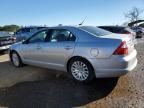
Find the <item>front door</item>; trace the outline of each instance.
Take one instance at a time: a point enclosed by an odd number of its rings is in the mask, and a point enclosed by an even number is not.
[[[42,47],[45,43],[45,39],[47,35],[48,30],[44,30],[44,31],[39,32],[34,35],[28,40],[27,41],[25,44],[22,44],[21,49],[24,51],[21,51],[23,56],[24,62],[32,64],[37,64],[41,62],[42,62],[43,52],[43,47]]]

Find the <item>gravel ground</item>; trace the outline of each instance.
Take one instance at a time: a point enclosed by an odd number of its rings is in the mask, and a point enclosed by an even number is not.
[[[13,67],[11,63],[9,63],[8,54],[1,54],[0,57],[0,108],[6,107],[11,108],[69,108],[73,107],[82,108],[144,108],[144,44],[141,40],[141,42],[135,46],[138,52],[138,64],[136,68],[131,72],[126,75],[119,78],[103,79],[96,79],[93,83],[84,85],[76,82],[68,78],[68,74],[61,72],[56,72],[52,70],[44,69],[36,67],[28,66],[21,68],[17,68]]]

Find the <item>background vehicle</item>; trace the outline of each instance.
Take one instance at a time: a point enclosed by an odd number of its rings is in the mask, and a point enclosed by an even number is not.
[[[120,34],[114,34],[105,30],[90,26],[80,26],[76,27],[72,26],[62,26],[58,27],[54,27],[48,28],[44,30],[44,29],[36,33],[31,37],[25,41],[23,42],[14,44],[10,49],[10,57],[12,62],[16,67],[20,67],[24,64],[36,65],[37,66],[69,72],[72,77],[73,78],[78,81],[83,82],[88,82],[92,80],[92,79],[96,77],[100,78],[105,77],[117,77],[123,75],[132,70],[136,67],[137,63],[137,59],[136,57],[137,53],[134,47],[134,45],[131,39],[127,36]]]
[[[14,33],[15,38],[16,36],[16,41],[18,42],[24,40],[25,40],[31,36],[36,32],[41,29],[45,28],[47,27],[39,27],[33,26],[35,27],[25,27],[20,29]]]
[[[109,31],[113,33],[123,34],[130,35],[128,36],[134,40],[136,38],[136,34],[133,30],[128,27],[116,26],[98,26],[99,28]]]
[[[143,38],[144,36],[144,28],[140,27],[132,27],[132,28],[136,33],[136,38]]]
[[[12,34],[8,32],[0,32],[0,51],[4,51],[8,49],[10,45],[11,45],[16,42],[16,38],[12,36]]]

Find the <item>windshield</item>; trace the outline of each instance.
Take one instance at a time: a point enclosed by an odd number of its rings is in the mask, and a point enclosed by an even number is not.
[[[95,27],[91,26],[80,26],[82,27],[78,27],[81,29],[88,32],[93,34],[97,36],[102,36],[111,34],[111,32]]]

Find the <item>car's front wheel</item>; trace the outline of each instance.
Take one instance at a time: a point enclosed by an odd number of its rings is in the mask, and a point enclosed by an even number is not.
[[[71,75],[73,78],[74,79],[80,82],[88,82],[92,81],[95,77],[94,70],[90,63],[86,60],[81,58],[76,58],[72,60],[71,59],[69,66],[68,65],[68,70]]]
[[[11,60],[14,66],[18,67],[22,67],[23,65],[23,64],[19,55],[14,51],[15,52],[12,52],[11,56]]]

